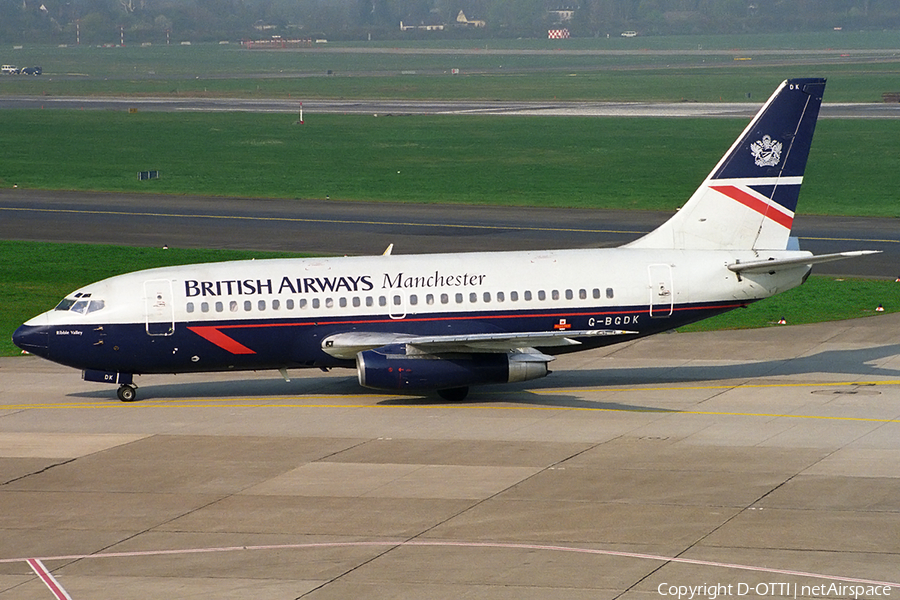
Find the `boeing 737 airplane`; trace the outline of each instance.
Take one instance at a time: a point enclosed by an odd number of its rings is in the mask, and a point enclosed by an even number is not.
[[[82,370],[84,380],[118,384],[118,398],[130,402],[137,396],[133,375],[146,374],[277,369],[287,378],[286,369],[305,367],[355,367],[361,386],[394,392],[434,391],[447,400],[462,400],[472,385],[524,381],[546,376],[554,354],[603,346],[657,333],[746,305],[802,284],[815,264],[870,253],[866,250],[816,256],[800,250],[790,232],[825,85],[825,79],[793,79],[782,83],[680,211],[658,229],[619,248],[418,255],[389,255],[334,258],[254,260],[158,268],[116,276],[75,290],[55,307],[20,326],[12,337],[17,346],[33,354]]]

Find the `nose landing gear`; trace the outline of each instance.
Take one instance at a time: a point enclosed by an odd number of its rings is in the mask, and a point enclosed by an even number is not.
[[[117,391],[117,395],[120,401],[125,402],[133,402],[136,398],[136,393],[137,387],[133,384],[124,384],[119,387]]]

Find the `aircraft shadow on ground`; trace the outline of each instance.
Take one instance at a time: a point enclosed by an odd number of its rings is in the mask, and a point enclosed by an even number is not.
[[[619,367],[558,371],[547,378],[509,385],[490,385],[473,387],[466,401],[454,402],[441,399],[436,393],[392,394],[363,389],[359,386],[352,371],[346,371],[347,377],[301,377],[288,381],[278,378],[154,384],[150,375],[146,386],[138,379],[138,402],[145,400],[223,399],[271,402],[277,398],[324,396],[323,403],[331,402],[330,396],[361,397],[375,395],[391,396],[377,403],[386,406],[424,406],[504,403],[535,406],[657,412],[672,412],[666,409],[583,399],[575,390],[591,388],[602,392],[604,388],[639,385],[662,385],[727,382],[736,386],[751,380],[787,376],[810,375],[815,373],[877,377],[900,378],[900,370],[881,367],[876,363],[900,354],[900,343],[882,346],[849,350],[830,350],[803,357],[732,364],[693,364],[685,366],[636,367]],[[114,388],[72,394],[68,397],[87,398],[115,398]],[[541,390],[552,390],[556,393],[546,393]]]
[[[696,364],[677,366],[595,369],[583,369],[559,372],[567,381],[561,384],[559,380],[543,379],[528,387],[533,389],[545,387],[550,388],[589,386],[608,386],[650,384],[664,385],[686,383],[734,381],[786,376],[810,375],[815,373],[872,377],[900,378],[900,369],[884,368],[873,364],[900,354],[900,343],[880,346],[849,350],[829,350],[802,357],[726,364]]]

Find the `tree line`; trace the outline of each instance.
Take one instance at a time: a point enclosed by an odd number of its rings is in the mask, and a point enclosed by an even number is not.
[[[119,42],[123,32],[128,43],[257,39],[279,35],[286,38],[369,39],[439,38],[546,37],[548,28],[567,27],[573,37],[603,37],[630,30],[646,35],[752,33],[845,29],[900,29],[900,1],[896,0],[0,0],[0,43],[102,44]],[[399,21],[412,25],[446,25],[442,31],[426,31],[421,29],[400,32]],[[483,27],[456,23],[460,10],[471,20],[485,21]]]

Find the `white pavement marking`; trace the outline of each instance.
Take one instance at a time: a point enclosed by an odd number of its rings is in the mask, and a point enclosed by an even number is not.
[[[649,554],[564,546],[515,543],[448,541],[393,541],[380,541],[332,542],[313,543],[220,547],[147,551],[115,552],[84,555],[71,555],[24,559],[56,595],[60,599],[72,600],[42,564],[40,560],[77,560],[97,558],[119,558],[245,551],[384,546],[405,547],[446,547],[491,548],[564,552],[610,556],[714,567],[735,570],[739,570],[805,577],[894,588],[900,589],[900,582],[891,582],[784,569]],[[0,559],[0,564],[23,561],[23,558]],[[50,582],[56,585],[56,590]]]

